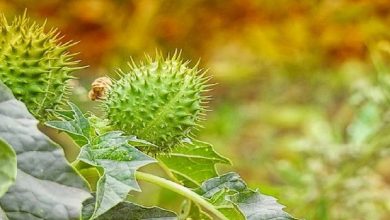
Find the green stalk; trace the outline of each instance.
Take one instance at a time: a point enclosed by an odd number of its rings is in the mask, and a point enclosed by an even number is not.
[[[146,181],[147,182],[155,184],[159,186],[170,190],[187,198],[203,207],[216,216],[220,219],[223,220],[228,220],[224,215],[211,204],[199,195],[187,188],[181,185],[163,178],[150,174],[137,171],[136,171],[135,175],[137,179]]]
[[[171,178],[174,182],[179,183],[179,181],[178,180],[167,166],[166,164],[165,166],[165,162],[164,164],[157,156],[156,158],[158,162],[158,164],[163,171],[167,174],[169,178]]]

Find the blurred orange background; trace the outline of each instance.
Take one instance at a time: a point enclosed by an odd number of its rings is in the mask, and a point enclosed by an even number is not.
[[[47,28],[56,27],[65,35],[63,41],[81,41],[71,49],[88,68],[77,73],[80,86],[76,88],[74,98],[86,110],[95,111],[95,104],[88,101],[85,94],[94,78],[104,75],[114,75],[115,69],[119,67],[126,69],[126,63],[131,56],[136,60],[142,59],[145,53],[155,54],[156,49],[168,54],[180,48],[184,59],[190,59],[194,63],[201,57],[201,67],[208,69],[216,85],[211,93],[214,98],[210,105],[212,111],[199,134],[200,139],[213,143],[218,151],[233,159],[234,167],[220,167],[220,171],[237,170],[249,184],[267,194],[275,195],[288,211],[297,217],[312,219],[390,219],[390,158],[387,145],[368,154],[365,150],[369,144],[363,140],[366,134],[373,134],[377,125],[383,122],[382,117],[389,107],[370,101],[367,94],[374,90],[378,64],[382,72],[388,73],[388,42],[390,35],[390,2],[386,0],[230,0],[192,0],[188,1],[138,0],[39,0],[0,0],[0,11],[11,20],[13,16],[22,14],[25,9],[32,19],[42,23],[47,19]],[[139,198],[146,204],[151,205],[158,203],[176,205],[170,193],[151,188],[146,197]],[[361,163],[363,157],[375,164]],[[67,152],[69,158],[75,157],[74,152]]]

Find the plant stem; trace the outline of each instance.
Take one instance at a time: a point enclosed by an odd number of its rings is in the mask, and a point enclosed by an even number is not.
[[[80,170],[84,168],[85,168],[85,163],[84,163],[81,161],[76,159],[75,161],[71,162],[71,164],[75,169]]]
[[[189,199],[194,202],[202,206],[217,217],[222,220],[228,220],[224,215],[211,204],[199,195],[187,188],[181,185],[166,179],[150,174],[137,171],[136,171],[135,175],[137,179],[143,180],[157,185],[164,188],[168,189]]]
[[[174,182],[179,183],[178,179],[177,179],[166,165],[157,157],[156,158],[158,162],[158,164],[161,168],[168,176],[170,178],[174,181]]]

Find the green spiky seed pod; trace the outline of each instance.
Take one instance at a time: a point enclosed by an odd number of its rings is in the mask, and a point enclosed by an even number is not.
[[[73,55],[68,53],[67,49],[75,43],[70,42],[66,43],[60,43],[58,37],[59,33],[54,29],[47,32],[44,31],[44,25],[40,25],[30,22],[25,13],[23,16],[17,17],[9,24],[4,15],[0,15],[0,80],[12,90],[16,98],[24,102],[32,114],[40,120],[45,120],[48,116],[46,109],[57,109],[64,101],[70,88],[66,82],[73,77],[69,75],[75,70],[78,69],[76,61],[72,61]]]
[[[191,131],[199,126],[198,123],[204,115],[205,109],[204,105],[209,97],[201,95],[210,85],[206,84],[209,78],[205,77],[205,73],[198,69],[197,65],[192,68],[188,67],[188,62],[184,62],[180,59],[180,55],[175,54],[170,58],[164,59],[158,54],[154,60],[147,56],[147,62],[138,65],[133,62],[129,64],[130,70],[127,74],[120,70],[118,72],[121,78],[113,83],[109,88],[107,96],[102,102],[105,112],[113,127],[124,131],[155,144],[160,148],[156,150],[152,149],[145,149],[153,153],[164,152],[177,145],[183,138],[191,136]]]

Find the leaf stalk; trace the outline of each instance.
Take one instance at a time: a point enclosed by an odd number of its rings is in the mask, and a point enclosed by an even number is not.
[[[147,182],[155,184],[159,186],[170,190],[187,198],[203,207],[211,213],[217,217],[222,220],[228,220],[224,215],[211,204],[202,197],[189,189],[181,185],[166,179],[150,174],[142,172],[136,171],[135,174],[136,178],[140,180],[143,180]]]

